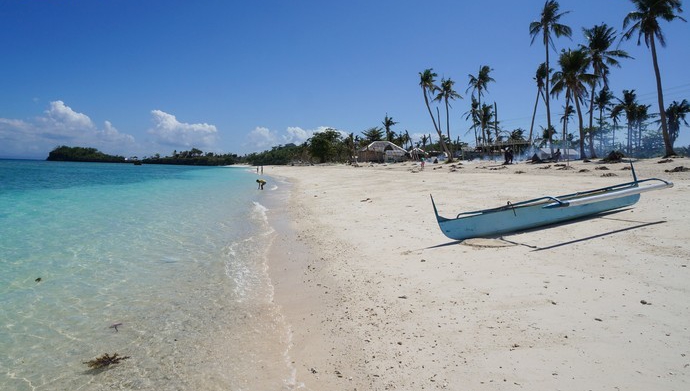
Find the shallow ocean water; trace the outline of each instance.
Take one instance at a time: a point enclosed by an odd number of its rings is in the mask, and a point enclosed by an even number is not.
[[[287,355],[290,335],[280,313],[272,300],[273,290],[267,274],[267,251],[275,233],[266,218],[266,207],[279,191],[257,191],[253,170],[234,167],[197,167],[0,160],[0,357],[0,388],[4,390],[106,389],[227,390],[295,389],[292,369]],[[106,353],[131,357],[104,371],[92,371],[83,363]]]

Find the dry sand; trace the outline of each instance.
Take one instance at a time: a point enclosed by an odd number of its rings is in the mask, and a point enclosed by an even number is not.
[[[644,194],[633,208],[599,218],[491,239],[452,241],[443,236],[435,220],[428,194],[433,194],[441,215],[451,217],[460,212],[492,207],[545,195],[557,195],[631,181],[626,164],[571,162],[569,171],[553,165],[516,164],[504,167],[497,162],[427,165],[423,172],[413,163],[359,166],[266,167],[266,174],[289,181],[292,186],[287,215],[294,230],[277,238],[270,272],[276,288],[275,297],[292,329],[292,346],[289,352],[301,388],[311,390],[690,390],[690,231],[689,172],[664,173],[678,166],[690,167],[690,158],[661,163],[659,158],[635,163],[639,178],[658,177],[675,182],[674,188]]]

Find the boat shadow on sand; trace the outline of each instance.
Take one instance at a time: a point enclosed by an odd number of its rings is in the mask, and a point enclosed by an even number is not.
[[[617,234],[650,226],[666,223],[666,220],[648,222],[626,219],[607,218],[610,216],[633,208],[625,208],[612,211],[604,212],[595,215],[587,216],[576,219],[534,228],[517,231],[507,234],[503,234],[473,239],[456,240],[424,248],[423,250],[427,250],[449,246],[458,245],[465,245],[480,248],[492,248],[518,246],[524,246],[532,249],[532,251],[544,251]],[[552,229],[595,219],[603,219],[629,223],[635,223],[635,225],[603,232],[592,235],[554,244],[543,246],[538,246],[510,239],[513,237],[524,234]]]

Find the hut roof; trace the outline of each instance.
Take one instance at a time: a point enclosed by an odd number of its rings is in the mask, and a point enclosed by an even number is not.
[[[388,150],[393,151],[402,152],[404,155],[407,151],[402,148],[391,142],[385,141],[375,141],[364,147],[359,150],[362,151],[373,151],[382,153]]]

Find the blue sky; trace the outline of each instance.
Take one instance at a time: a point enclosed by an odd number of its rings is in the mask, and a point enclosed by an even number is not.
[[[491,66],[494,80],[483,100],[497,103],[499,118],[504,129],[529,128],[536,90],[533,78],[537,66],[544,61],[544,47],[538,42],[530,46],[529,23],[538,18],[544,1],[497,0],[492,2],[376,0],[327,1],[287,0],[228,1],[132,0],[0,0],[0,157],[44,158],[56,145],[91,146],[104,152],[126,156],[163,155],[195,147],[205,151],[243,154],[290,142],[302,142],[325,126],[356,134],[380,124],[387,114],[399,123],[392,130],[418,135],[433,131],[419,85],[419,72],[431,67],[441,77],[452,78],[463,99],[455,101],[451,113],[451,133],[471,142],[464,116],[470,106],[470,94],[466,92],[469,73],[476,74],[481,64]],[[690,97],[690,45],[690,23],[662,23],[668,46],[659,50],[659,60],[665,91],[665,104]],[[560,39],[555,42],[558,50],[584,44],[582,28],[605,22],[621,32],[623,17],[634,8],[630,1],[560,0],[561,11],[571,11],[561,19],[574,30],[572,40]],[[618,97],[623,89],[636,89],[640,103],[653,104],[651,111],[657,112],[655,83],[649,50],[632,40],[621,44],[635,59],[623,61],[623,68],[611,70],[610,86]],[[677,145],[690,145],[690,129],[683,127]],[[552,116],[560,116],[564,102],[562,97],[554,102]],[[537,125],[546,124],[544,107],[538,111]],[[552,68],[558,55],[552,52]]]

